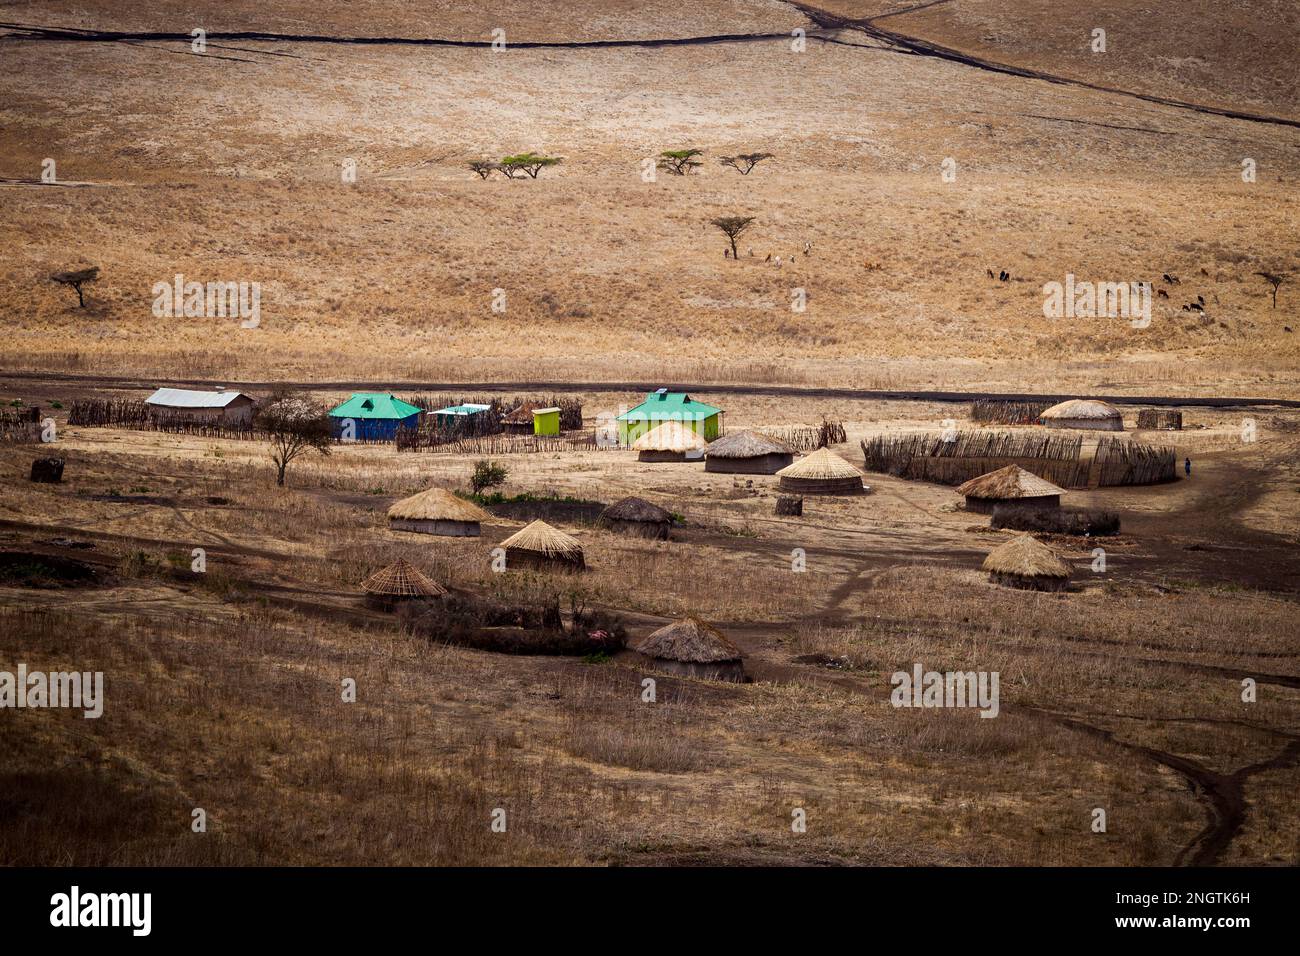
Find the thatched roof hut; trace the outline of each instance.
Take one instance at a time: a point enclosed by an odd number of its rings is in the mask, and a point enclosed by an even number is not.
[[[582,546],[576,538],[538,519],[503,541],[500,546],[505,549],[507,570],[522,567],[532,567],[550,569],[580,569],[585,567],[585,558]]]
[[[533,410],[544,407],[544,403],[538,402],[525,402],[502,417],[502,424],[506,431],[510,432],[532,434],[534,430]]]
[[[965,507],[968,512],[991,513],[994,507],[1000,504],[1007,504],[1022,507],[1036,507],[1055,508],[1060,506],[1060,497],[1064,490],[1050,482],[1012,463],[1005,467],[972,479],[959,486],[957,492],[965,496]]]
[[[493,516],[477,505],[441,488],[431,488],[392,504],[388,511],[391,530],[451,536],[477,536],[481,534],[480,522],[491,521]]]
[[[1066,587],[1070,574],[1070,569],[1050,548],[1029,535],[1021,535],[995,549],[985,559],[982,569],[989,572],[990,580],[1008,587],[1039,590],[1062,590]]]
[[[1085,399],[1073,399],[1054,405],[1042,412],[1040,419],[1047,427],[1115,431],[1124,431],[1122,414],[1116,407],[1104,401]]]
[[[706,443],[703,437],[691,428],[690,424],[676,420],[670,420],[654,427],[638,438],[631,445],[631,449],[638,452],[638,460],[658,462],[686,460],[688,453],[695,457],[706,448]]]
[[[367,578],[361,586],[366,595],[367,602],[375,606],[388,607],[401,602],[438,597],[447,593],[446,589],[403,558],[399,559]]]
[[[827,448],[823,447],[777,472],[780,490],[804,494],[851,495],[864,493],[861,471]]]
[[[715,627],[695,617],[687,617],[654,631],[634,648],[640,653],[654,659],[657,668],[670,672],[703,679],[739,682],[744,680],[742,651]]]
[[[639,497],[629,496],[609,506],[601,513],[599,521],[601,525],[610,529],[643,537],[667,540],[673,520],[672,513]]]
[[[724,436],[710,443],[705,450],[706,463],[705,470],[709,472],[759,474],[774,474],[793,463],[795,448],[785,442],[754,431],[741,431]]]

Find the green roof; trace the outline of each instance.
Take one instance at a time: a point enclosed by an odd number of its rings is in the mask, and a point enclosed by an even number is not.
[[[670,419],[687,420],[706,419],[721,412],[719,408],[693,400],[685,393],[672,393],[665,390],[659,390],[648,395],[646,400],[634,408],[618,416],[616,420],[633,421],[657,419]]]
[[[390,394],[378,393],[356,393],[349,399],[330,411],[329,415],[333,417],[359,419],[404,419],[420,412],[420,408],[405,402]]]

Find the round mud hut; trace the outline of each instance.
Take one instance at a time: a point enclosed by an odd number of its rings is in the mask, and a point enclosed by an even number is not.
[[[965,496],[965,509],[970,512],[991,514],[995,506],[1002,505],[1027,508],[1058,508],[1064,490],[1017,465],[1013,464],[967,481],[956,489],[958,493]]]
[[[687,460],[688,454],[693,458],[698,458],[707,446],[704,438],[681,421],[671,420],[654,427],[638,438],[631,444],[631,449],[638,452],[638,460],[646,462],[681,462]]]
[[[493,516],[472,502],[465,500],[442,488],[432,488],[394,503],[387,511],[391,530],[449,536],[479,536],[481,532],[480,522],[491,521]]]
[[[705,451],[705,472],[753,474],[774,474],[793,463],[795,449],[785,442],[751,431],[742,431],[719,438],[708,445]]]
[[[446,594],[447,590],[406,560],[400,559],[367,578],[361,585],[368,605],[381,609],[390,609],[399,604],[420,600],[439,597]]]
[[[673,520],[671,512],[639,497],[629,496],[607,507],[601,514],[599,520],[600,525],[610,530],[630,535],[652,539],[664,540],[668,539]]]
[[[641,654],[653,659],[656,668],[668,672],[701,679],[734,682],[745,682],[741,650],[715,627],[694,617],[688,617],[655,630],[634,648]]]
[[[1124,431],[1123,416],[1115,406],[1101,400],[1076,399],[1055,404],[1041,413],[1040,420],[1045,426],[1053,428],[1078,429],[1113,431]]]
[[[503,541],[500,546],[505,549],[507,570],[530,568],[550,570],[581,570],[586,566],[583,548],[576,538],[538,519]]]
[[[845,495],[855,495],[864,493],[864,489],[861,472],[842,458],[823,446],[807,456],[776,472],[781,490],[798,494]]]
[[[995,549],[985,559],[982,569],[988,572],[991,581],[1007,587],[1046,591],[1060,591],[1066,588],[1070,573],[1069,567],[1048,547],[1029,535],[1021,535]]]

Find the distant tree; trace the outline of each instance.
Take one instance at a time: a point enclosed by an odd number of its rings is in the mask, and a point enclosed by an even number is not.
[[[734,156],[722,156],[719,161],[722,165],[736,169],[743,175],[747,175],[759,162],[774,157],[771,153],[756,152],[758,153],[741,154]]]
[[[662,151],[657,160],[657,166],[672,174],[684,176],[703,164],[694,157],[702,155],[702,150],[690,148],[679,150]]]
[[[60,272],[51,275],[50,280],[58,284],[62,284],[73,288],[77,293],[80,307],[85,308],[83,292],[83,286],[97,281],[100,271],[98,267],[90,267],[85,269]]]
[[[722,217],[711,220],[711,224],[720,229],[729,239],[733,259],[738,259],[738,253],[736,245],[736,240],[750,225],[754,221],[754,217]]]
[[[1254,274],[1264,278],[1272,285],[1272,308],[1276,308],[1277,295],[1280,285],[1290,276],[1286,273],[1273,273],[1261,271],[1254,273]]]
[[[508,470],[503,466],[489,460],[478,460],[475,465],[470,481],[473,492],[480,495],[487,489],[504,484],[508,477]]]
[[[489,177],[490,173],[500,168],[500,164],[487,160],[472,161],[467,164],[470,169],[479,175],[481,179],[485,180]]]
[[[504,157],[498,165],[502,172],[509,178],[516,178],[515,173],[522,171],[535,180],[542,169],[561,163],[561,158],[544,156],[530,152],[526,152],[512,156]]]
[[[304,452],[313,450],[323,455],[329,455],[332,438],[332,426],[324,407],[308,399],[281,394],[269,399],[256,416],[255,425],[270,436],[272,459],[277,469],[277,485],[284,486],[287,466]]]

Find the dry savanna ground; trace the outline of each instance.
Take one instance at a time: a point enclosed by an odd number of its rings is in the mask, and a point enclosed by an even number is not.
[[[606,501],[637,492],[685,519],[668,543],[625,538],[580,520],[558,522],[583,542],[590,570],[579,576],[489,571],[488,550],[523,523],[502,518],[474,540],[390,532],[383,512],[395,498],[432,485],[465,488],[473,458],[352,446],[293,464],[287,488],[276,488],[265,444],[103,428],[60,428],[63,485],[27,483],[32,446],[0,446],[0,550],[85,561],[104,577],[95,587],[0,587],[1,669],[75,667],[106,672],[106,712],[98,721],[59,711],[6,712],[0,735],[0,860],[11,863],[146,864],[515,863],[1294,864],[1300,854],[1295,798],[1300,750],[1300,651],[1295,642],[1300,416],[1257,411],[1257,442],[1241,442],[1239,412],[1188,408],[1188,431],[1135,438],[1171,442],[1196,463],[1193,478],[1158,487],[1071,492],[1068,503],[1116,509],[1125,521],[1102,574],[1091,571],[1093,540],[1052,540],[1073,569],[1074,588],[1059,595],[998,589],[978,571],[982,556],[1007,536],[960,509],[952,489],[869,474],[870,496],[807,500],[802,518],[774,516],[775,479],[706,474],[700,464],[640,464],[626,451],[506,455],[506,493]],[[713,621],[742,647],[752,684],[719,684],[661,675],[631,650],[603,659],[510,656],[449,646],[362,605],[358,582],[399,555],[450,587],[509,600],[569,595],[623,615],[632,641],[685,612]],[[857,401],[804,404],[716,392],[731,428],[844,418],[851,440],[835,450],[861,464],[856,440],[885,430],[938,430],[953,406]],[[918,663],[935,670],[992,670],[1001,673],[1001,714],[891,708],[890,675]],[[53,383],[0,397],[46,403],[74,395]],[[208,811],[208,833],[190,832],[192,808]],[[206,550],[207,573],[189,573],[193,548]],[[658,702],[641,701],[644,677],[657,677]],[[357,702],[342,702],[342,679],[357,681]],[[495,808],[507,811],[507,833],[490,830]],[[1243,679],[1257,681],[1258,700],[1241,701]],[[807,833],[791,832],[792,812],[806,811]],[[1092,832],[1094,809],[1107,811],[1107,832]],[[793,549],[806,551],[807,571],[792,571]]]
[[[0,209],[0,291],[8,306],[3,369],[249,380],[363,378],[386,382],[526,379],[768,381],[845,385],[1296,396],[1296,287],[1284,283],[1275,309],[1260,271],[1296,270],[1298,128],[1236,118],[919,55],[843,21],[843,17],[1026,71],[1294,122],[1296,14],[1278,2],[1105,4],[1075,11],[1044,1],[938,3],[907,13],[901,3],[718,0],[668,7],[620,2],[500,5],[165,3],[125,8],[97,1],[6,5],[0,29]],[[1070,274],[1089,281],[1153,280],[1161,291],[1149,328],[1110,318],[1044,319],[1042,285]],[[220,318],[155,318],[152,287],[179,274],[193,281],[257,281],[263,295],[258,329]],[[534,180],[479,179],[464,163],[527,149],[564,157]],[[706,151],[697,175],[642,180],[643,159],[683,146]],[[48,274],[84,264],[103,269],[84,310]],[[755,217],[733,262],[709,219],[731,214]],[[431,38],[485,44],[500,27],[508,47],[331,42],[327,38]],[[215,39],[201,56],[178,38],[195,29],[263,32],[277,39]],[[726,42],[608,47],[555,44],[723,36]],[[755,149],[775,154],[744,178],[717,157]],[[44,159],[54,162],[63,186],[39,185]],[[1087,47],[1095,26],[1107,29],[1107,53]],[[30,27],[86,31],[74,42]],[[136,31],[136,39],[96,38],[91,31]],[[794,51],[790,31],[808,29],[806,49]],[[797,288],[805,292],[807,311],[791,311]],[[1254,162],[1256,181],[1243,182],[1243,160]],[[356,182],[342,181],[345,162],[356,162]],[[505,312],[492,311],[495,289],[504,290]]]
[[[727,428],[845,422],[849,439],[834,451],[860,465],[859,439],[886,431],[939,430],[955,405],[726,392],[750,384],[1300,398],[1296,10],[1280,0],[1064,4],[1050,0],[701,0],[687,5],[601,0],[495,3],[16,0],[0,5],[0,405],[39,405],[57,419],[63,484],[26,480],[37,447],[0,444],[0,669],[103,670],[107,697],[101,719],[55,710],[0,711],[0,864],[1294,864],[1300,861],[1300,655],[1295,628],[1300,561],[1300,416],[1294,408],[1186,408],[1187,431],[1133,435],[1194,459],[1193,477],[1162,486],[1070,492],[1065,503],[1116,510],[1124,523],[1097,572],[1091,539],[1050,538],[1074,574],[1067,593],[999,589],[978,568],[1006,537],[944,487],[871,474],[869,496],[808,499],[802,517],[774,515],[775,479],[706,474],[699,464],[646,464],[619,450],[504,455],[507,495],[593,503],[638,493],[682,517],[670,542],[624,538],[570,511],[555,522],[581,539],[589,567],[581,576],[489,569],[488,552],[523,522],[503,515],[474,539],[435,538],[390,531],[387,505],[427,486],[465,489],[476,457],[350,446],[295,461],[280,489],[263,443],[65,424],[75,398],[135,398],[176,381],[304,383],[332,404],[347,380],[406,395],[405,383],[514,382],[682,382],[727,411]],[[751,683],[728,684],[664,675],[631,650],[592,658],[508,655],[459,647],[362,603],[359,582],[400,556],[462,595],[589,606],[621,616],[632,642],[685,613],[713,622],[741,647]],[[999,672],[1000,713],[891,707],[890,676],[919,662],[925,669]],[[1043,317],[1044,283],[1153,281],[1153,319]],[[154,315],[154,285],[174,278],[259,284],[261,321]],[[466,162],[527,150],[564,158],[535,179],[478,178]],[[644,176],[646,158],[688,146],[705,151],[695,174]],[[571,387],[590,418],[642,398]],[[83,309],[51,273],[99,266]],[[711,218],[754,216],[732,261]],[[93,584],[22,577],[64,561],[94,570]],[[772,152],[746,177],[719,164],[721,155]],[[1260,271],[1293,273],[1273,301]]]

